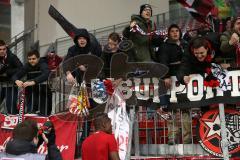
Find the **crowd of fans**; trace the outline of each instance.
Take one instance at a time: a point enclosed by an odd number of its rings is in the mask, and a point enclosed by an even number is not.
[[[207,83],[211,80],[218,81],[212,74],[208,72],[211,63],[219,64],[224,69],[231,70],[239,66],[240,60],[239,56],[240,52],[239,38],[240,34],[240,17],[228,18],[226,24],[225,31],[220,33],[213,30],[211,26],[204,24],[199,28],[191,30],[188,27],[184,35],[181,29],[177,24],[172,24],[168,27],[168,31],[167,35],[157,35],[155,23],[151,21],[153,10],[149,4],[140,5],[140,11],[138,15],[132,15],[130,24],[123,30],[122,34],[115,33],[111,33],[108,38],[108,44],[102,48],[97,40],[85,29],[78,29],[74,38],[74,45],[68,49],[68,53],[63,60],[63,64],[69,59],[78,55],[91,54],[100,57],[104,62],[104,67],[100,78],[110,78],[110,66],[112,55],[119,52],[123,52],[119,45],[122,41],[129,40],[133,43],[132,47],[123,51],[129,56],[129,61],[136,62],[154,62],[163,64],[169,67],[169,71],[163,78],[166,87],[171,88],[171,76],[176,76],[179,82],[183,84],[188,84],[191,78],[192,74],[197,73],[202,75],[207,74],[205,79],[206,83],[211,86],[213,84]],[[26,104],[28,113],[38,113],[42,115],[47,115],[51,114],[51,93],[48,87],[44,90],[41,85],[47,85],[41,83],[48,79],[50,71],[56,69],[63,59],[53,51],[49,52],[45,58],[40,58],[38,50],[30,51],[27,55],[27,62],[24,66],[16,56],[12,54],[3,40],[0,40],[0,74],[4,74],[8,81],[11,81],[17,85],[13,87],[1,87],[0,92],[0,105],[4,98],[5,98],[8,113],[17,114],[16,106],[17,92],[17,87],[22,87],[26,88],[27,96]],[[77,70],[72,71],[68,70],[65,72],[68,83],[82,83],[84,73],[87,69],[85,65],[80,65]],[[188,111],[183,111],[184,132],[183,143],[190,143],[191,123]],[[176,139],[179,129],[175,124],[174,120],[168,120],[169,144],[176,144]],[[161,101],[160,107],[168,111],[169,97],[165,95],[160,97]],[[91,149],[90,143],[96,145],[93,141],[97,134],[88,139],[89,144],[84,143],[83,148],[85,154]],[[103,137],[107,137],[102,132],[98,132],[98,135],[102,134]],[[115,153],[115,145],[110,149]],[[21,78],[26,75],[27,79],[23,80]],[[11,101],[12,97],[16,101]],[[114,153],[112,157],[117,157]],[[32,101],[33,97],[36,101]]]

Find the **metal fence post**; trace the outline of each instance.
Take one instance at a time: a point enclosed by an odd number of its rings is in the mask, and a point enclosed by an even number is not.
[[[116,30],[116,25],[113,25],[113,32],[117,31]]]
[[[134,122],[133,120],[134,125],[133,123],[134,127],[133,125],[134,133],[134,144],[135,152],[135,156],[140,156],[140,152],[139,141],[139,127],[138,120],[136,116],[134,116]],[[134,112],[135,110],[135,105],[134,107]]]
[[[156,23],[158,27],[160,24],[159,15],[160,14],[156,15]],[[161,15],[162,15],[162,14],[161,13]]]
[[[17,55],[17,45],[18,45],[17,43],[14,47],[14,54]],[[17,41],[17,36],[14,37],[15,41]]]
[[[219,106],[219,114],[220,118],[221,130],[221,136],[222,140],[221,143],[223,155],[224,160],[229,160],[228,144],[226,133],[225,115],[224,110],[224,104],[220,103]]]
[[[166,13],[164,13],[162,14],[163,18],[163,24],[167,23],[166,22]]]
[[[131,159],[131,155],[132,141],[133,131],[133,127],[135,119],[135,106],[130,106],[131,110],[130,108],[130,117],[129,117],[130,119],[129,132],[128,147],[127,152],[128,150],[125,160],[129,160]]]

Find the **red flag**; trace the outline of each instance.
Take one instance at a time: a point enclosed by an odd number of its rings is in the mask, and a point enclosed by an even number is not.
[[[194,9],[198,14],[205,16],[207,16],[211,11],[214,7],[214,3],[213,0],[176,0],[182,5],[184,6],[182,7]]]
[[[45,122],[48,120],[52,120],[51,121],[54,125],[56,136],[56,144],[58,147],[61,153],[63,160],[73,160],[74,158],[75,150],[76,138],[77,124],[78,122],[75,115],[73,118],[72,114],[68,113],[70,114],[65,114],[53,115],[49,117],[43,117],[26,115],[25,118],[28,119],[35,120],[38,124],[40,127]],[[17,125],[18,116],[14,115],[8,116],[0,114],[0,152],[1,152],[5,150],[5,146],[7,142],[11,137],[12,133],[12,129]],[[38,149],[38,153],[45,154],[47,153],[47,146],[45,145],[41,145]]]
[[[213,0],[194,0],[194,2],[193,2],[191,7],[195,9],[199,14],[206,16],[209,14],[214,7],[214,3]]]
[[[214,7],[213,1],[211,0],[176,0],[184,7],[186,8],[193,18],[202,23],[204,23],[210,25],[206,20],[207,16],[211,11]]]

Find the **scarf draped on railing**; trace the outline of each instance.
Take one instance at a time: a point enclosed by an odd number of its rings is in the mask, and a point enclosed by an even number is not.
[[[24,113],[25,99],[25,88],[21,88],[20,92],[19,90],[18,103],[17,107],[19,111],[18,119],[18,123],[19,123],[23,122],[24,118]]]
[[[80,88],[76,87],[78,86],[73,87],[73,90],[78,90],[77,92],[75,91],[71,91],[71,93],[69,97],[69,100],[68,105],[70,113],[79,115],[88,116],[89,114],[90,103],[88,97],[87,88],[85,82],[86,81],[83,81],[80,86]]]

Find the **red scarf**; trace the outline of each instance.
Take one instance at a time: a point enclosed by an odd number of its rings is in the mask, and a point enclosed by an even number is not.
[[[112,81],[107,79],[105,80],[104,81],[104,85],[106,89],[106,91],[108,95],[112,95],[114,91],[112,83]]]
[[[212,68],[210,63],[210,66],[210,67],[205,68],[205,72],[207,75],[204,80],[204,86],[208,87],[212,87],[214,88],[219,86],[220,84],[219,80],[215,77],[214,77],[212,73]],[[212,61],[212,58],[210,54],[209,53],[205,59],[205,62],[209,63],[213,62]]]

